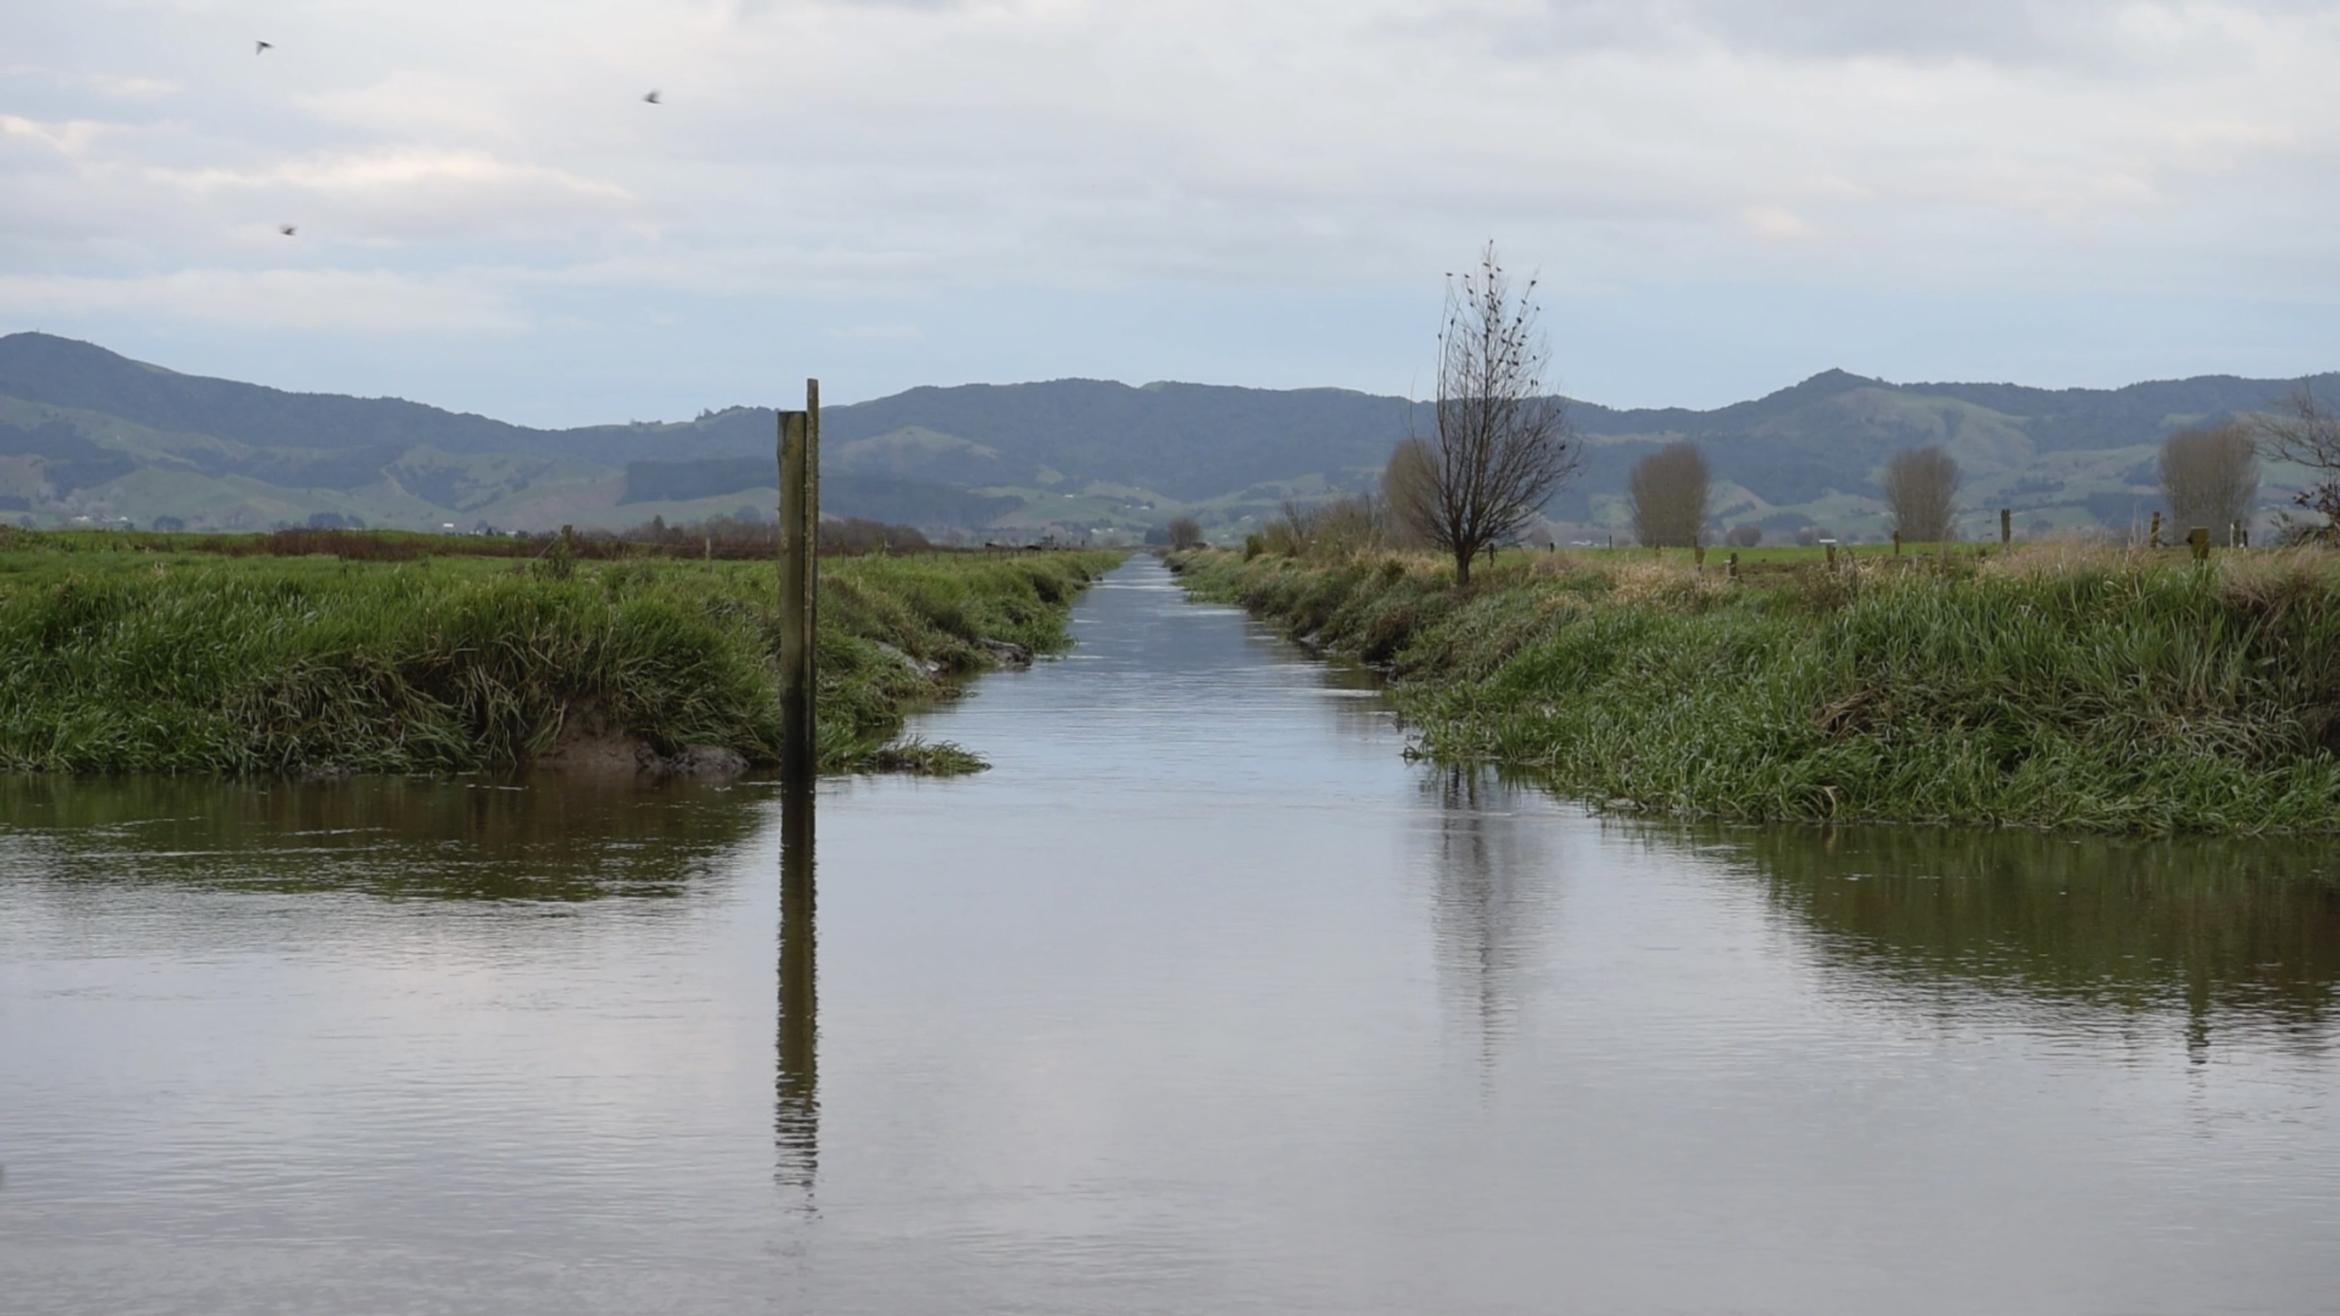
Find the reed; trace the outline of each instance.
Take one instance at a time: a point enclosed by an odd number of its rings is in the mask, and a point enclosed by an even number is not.
[[[1209,552],[1179,559],[1190,590],[1247,606],[1321,648],[1383,665],[1426,753],[1538,769],[1562,789],[1606,805],[1735,819],[1852,819],[1999,824],[2136,832],[2340,831],[2340,556],[2326,551],[2227,553],[2199,568],[2169,554],[2109,550],[2022,550],[1981,561],[1848,560],[1843,570],[1732,580],[1680,564],[1532,553],[1478,574],[1465,594],[1432,562],[1400,558],[1286,559]]]
[[[516,768],[544,753],[576,719],[586,716],[668,753],[690,745],[724,746],[763,766],[778,755],[777,602],[770,564],[636,559],[549,564],[471,556],[381,562],[329,557],[223,557],[208,553],[58,551],[38,545],[0,547],[0,770],[287,774],[333,771],[440,773]],[[966,770],[981,763],[956,746],[889,746],[909,708],[948,694],[956,680],[993,664],[984,640],[1006,640],[1043,653],[1064,647],[1069,602],[1114,554],[1039,553],[858,558],[823,561],[819,751],[823,769]]]

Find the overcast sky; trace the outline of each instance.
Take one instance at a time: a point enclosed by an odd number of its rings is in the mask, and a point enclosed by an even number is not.
[[[1515,268],[1539,268],[1563,389],[1612,405],[1713,405],[1767,392],[1832,366],[1885,377],[2098,385],[2211,372],[2288,376],[2340,364],[2340,4],[1973,0],[1941,5],[1806,0],[0,0],[0,329],[64,332],[172,367],[293,387],[403,396],[536,424],[674,417],[733,403],[786,404],[812,373],[838,401],[929,383],[1087,377],[1419,391],[1446,272],[1492,236]]]

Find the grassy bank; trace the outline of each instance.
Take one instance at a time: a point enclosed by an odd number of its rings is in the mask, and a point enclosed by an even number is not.
[[[269,773],[359,772],[434,773],[513,768],[569,743],[585,727],[668,754],[689,745],[722,746],[761,766],[776,761],[776,574],[771,564],[659,560],[521,561],[434,555],[396,562],[140,551],[52,551],[31,535],[0,546],[0,769],[15,771]],[[978,764],[951,746],[890,746],[906,711],[994,662],[987,640],[1048,652],[1064,647],[1070,601],[1116,554],[1037,553],[824,559],[819,744],[824,769],[964,769]]]
[[[2175,555],[2043,549],[1945,563],[1865,559],[1841,569],[1725,579],[1716,565],[1520,553],[1474,576],[1473,589],[1458,596],[1448,569],[1426,559],[1378,555],[1323,562],[1209,552],[1180,560],[1187,586],[1202,596],[1239,603],[1322,647],[1389,668],[1399,702],[1430,754],[1534,768],[1570,794],[1627,807],[1740,819],[1857,819],[2002,824],[2150,832],[2340,831],[2340,556],[2306,551],[2224,554],[2202,569]]]

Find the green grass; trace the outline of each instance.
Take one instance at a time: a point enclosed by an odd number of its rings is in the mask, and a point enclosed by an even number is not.
[[[1400,706],[1433,756],[1487,760],[1541,771],[1562,789],[1607,805],[1737,819],[1855,819],[1996,824],[2138,832],[2340,832],[2340,558],[2322,552],[2222,554],[2204,570],[2181,555],[2040,551],[1949,563],[1865,560],[1855,568],[1724,578],[1711,554],[1707,571],[1622,555],[1507,555],[1458,595],[1449,570],[1426,559],[1371,557],[1329,563],[1209,552],[1184,561],[1186,583],[1200,595],[1240,603],[1321,646],[1388,667]]]
[[[441,773],[519,767],[550,747],[567,721],[586,713],[665,752],[698,744],[731,747],[759,766],[776,762],[779,731],[774,663],[778,639],[775,571],[769,564],[659,560],[576,562],[563,573],[542,563],[440,555],[393,563],[97,548],[83,541],[19,535],[0,541],[0,770],[261,774],[330,771]],[[957,746],[889,745],[910,708],[948,693],[956,680],[993,664],[981,640],[1008,640],[1042,653],[1064,648],[1070,601],[1116,554],[937,554],[823,560],[818,745],[823,769],[967,770],[980,762]]]

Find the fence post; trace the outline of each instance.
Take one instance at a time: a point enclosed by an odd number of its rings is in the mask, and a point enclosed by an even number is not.
[[[1727,555],[1726,564],[1726,574],[1729,579],[1736,579],[1739,574],[1738,562],[1740,557],[1735,551]]]
[[[782,765],[783,781],[810,784],[817,770],[815,728],[817,595],[818,477],[818,380],[808,380],[806,410],[779,412],[780,558]]]
[[[2160,533],[2162,520],[2162,513],[2157,510],[2152,515],[2150,525],[2148,547],[2158,549],[2161,545]]]
[[[2210,531],[2205,527],[2195,527],[2189,531],[2187,542],[2191,546],[2193,559],[2198,562],[2208,561],[2210,546]]]
[[[1833,541],[1824,545],[1826,557],[1826,566],[1829,571],[1835,571],[1837,564],[1837,546]]]
[[[1893,555],[1897,557],[1901,555],[1903,542],[1902,532],[1896,528],[1892,533]]]
[[[2011,544],[2012,526],[2010,508],[2001,508],[2000,513],[2000,525],[2001,543],[2003,547]]]
[[[1694,562],[1697,572],[1702,574],[1706,553],[1706,546],[1701,543],[1694,545]]]

